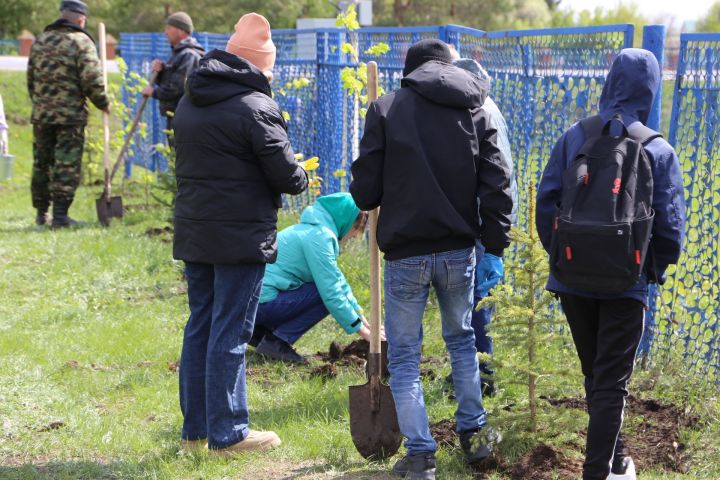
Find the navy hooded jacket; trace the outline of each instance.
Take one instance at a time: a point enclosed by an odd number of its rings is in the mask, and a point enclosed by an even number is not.
[[[676,263],[681,252],[685,217],[685,207],[682,177],[679,162],[674,150],[663,138],[655,138],[644,145],[652,166],[654,183],[653,204],[655,216],[649,253],[645,274],[635,286],[622,294],[602,294],[579,291],[565,286],[551,274],[547,286],[548,290],[559,293],[565,293],[600,299],[631,298],[647,304],[647,278],[663,280],[665,271],[670,264]],[[614,61],[606,79],[600,100],[600,115],[607,123],[616,113],[621,115],[626,126],[638,121],[646,123],[661,80],[661,73],[656,59],[651,52],[640,49],[624,49]],[[561,201],[563,172],[569,167],[586,140],[582,126],[577,122],[565,132],[555,145],[538,189],[536,216],[536,227],[543,246],[549,253],[552,233],[552,224],[556,207]]]

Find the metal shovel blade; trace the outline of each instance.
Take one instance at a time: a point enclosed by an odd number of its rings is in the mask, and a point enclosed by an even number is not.
[[[96,210],[99,222],[106,227],[110,225],[110,218],[123,218],[123,210],[122,197],[118,196],[110,197],[109,199],[103,195],[96,200]]]
[[[365,385],[349,386],[349,408],[351,437],[358,452],[366,459],[381,460],[393,456],[398,450],[402,441],[402,435],[399,428],[394,401],[390,387],[380,382],[379,375],[374,374]],[[371,364],[372,353],[368,360]]]

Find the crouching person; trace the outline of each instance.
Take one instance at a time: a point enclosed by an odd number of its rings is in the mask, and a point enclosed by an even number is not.
[[[633,461],[627,454],[620,434],[627,391],[643,329],[649,282],[662,282],[666,268],[679,260],[684,229],[684,203],[681,171],[675,151],[660,135],[644,127],[660,85],[661,72],[653,53],[639,49],[626,49],[614,60],[605,82],[600,100],[600,113],[571,126],[556,143],[539,185],[537,203],[537,230],[544,247],[551,254],[551,274],[546,288],[558,294],[573,337],[584,377],[589,416],[583,480],[634,480],[636,476]]]
[[[180,366],[180,403],[183,416],[182,438],[185,448],[204,447],[225,454],[268,449],[281,444],[275,433],[250,430],[245,379],[245,351],[252,334],[265,267],[277,258],[277,211],[281,204],[281,193],[298,194],[307,188],[307,176],[294,158],[281,112],[272,95],[269,80],[276,56],[267,19],[254,13],[241,17],[225,50],[214,50],[206,55],[188,79],[185,95],[180,102],[175,117],[177,193],[174,220],[174,257],[185,262],[190,316],[185,329]]]
[[[256,352],[273,359],[293,363],[307,363],[306,359],[297,353],[292,346],[297,340],[321,320],[330,314],[348,334],[356,333],[365,340],[369,340],[369,329],[361,309],[350,287],[337,262],[341,245],[364,232],[368,215],[359,210],[349,193],[338,193],[317,198],[316,203],[303,211],[299,223],[281,231],[278,236],[278,258],[276,263],[268,266],[263,283],[252,343],[257,345]]]
[[[393,466],[394,473],[409,479],[434,479],[436,443],[431,436],[419,373],[423,335],[422,321],[431,285],[436,291],[441,314],[443,338],[449,351],[457,401],[456,422],[463,450],[469,463],[477,463],[489,456],[492,445],[487,444],[486,413],[482,404],[480,376],[471,321],[474,301],[475,240],[481,239],[488,252],[500,258],[508,245],[512,202],[509,189],[510,173],[501,162],[495,131],[488,126],[487,112],[482,109],[488,87],[478,77],[451,65],[451,54],[446,44],[438,40],[421,40],[408,50],[400,90],[381,97],[368,108],[359,157],[352,165],[353,179],[350,190],[358,206],[365,211],[380,207],[377,236],[380,249],[385,253],[385,322],[391,387],[401,432],[406,438],[407,455]]]

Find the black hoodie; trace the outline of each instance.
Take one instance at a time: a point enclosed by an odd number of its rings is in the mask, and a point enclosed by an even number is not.
[[[480,79],[457,67],[436,61],[429,61],[402,80],[402,88],[377,100],[368,110],[359,158],[352,165],[353,180],[349,188],[358,206],[365,211],[381,206],[378,229],[378,243],[387,260],[396,260],[413,256],[444,252],[473,246],[476,239],[481,239],[488,252],[500,255],[509,242],[510,217],[512,206],[510,191],[510,172],[505,168],[496,145],[496,131],[488,127],[489,116],[481,107],[487,95],[487,88]]]
[[[187,77],[198,65],[200,59],[205,53],[204,48],[192,37],[188,37],[173,47],[171,56],[160,73],[157,80],[157,85],[153,93],[153,97],[159,100],[160,106],[160,114],[167,116],[167,111],[174,112],[184,92],[185,84]]]
[[[271,97],[270,85],[264,75],[255,67],[241,58],[220,50],[213,50],[200,61],[200,65],[188,78],[186,93],[181,100],[175,115],[174,124],[177,157],[176,172],[178,190],[175,207],[174,258],[187,261],[211,264],[270,263],[275,261],[277,252],[276,237],[277,210],[282,205],[280,193],[299,194],[307,188],[307,176],[295,159],[279,107]]]

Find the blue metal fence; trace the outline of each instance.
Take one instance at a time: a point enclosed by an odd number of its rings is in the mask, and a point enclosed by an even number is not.
[[[454,45],[463,57],[471,57],[483,64],[495,79],[491,94],[507,119],[519,185],[538,180],[552,147],[564,130],[581,118],[596,113],[606,73],[620,49],[632,46],[635,29],[630,25],[496,32],[486,32],[455,25],[436,27],[404,28],[370,28],[352,32],[339,29],[279,30],[272,32],[278,51],[273,88],[280,107],[289,114],[289,135],[296,151],[319,156],[325,192],[344,188],[342,175],[356,156],[362,127],[358,102],[342,91],[342,68],[355,65],[341,47],[346,42],[355,45],[362,61],[376,60],[379,64],[381,85],[388,91],[399,87],[405,54],[411,44],[423,38],[439,38]],[[679,349],[691,363],[720,381],[718,326],[720,251],[720,177],[718,171],[720,140],[720,34],[714,35],[683,35],[671,125],[671,142],[677,149],[683,168],[689,211],[687,246],[680,266],[672,272],[661,292],[653,292],[654,305],[649,314],[645,348],[649,349],[653,338],[653,354]],[[169,48],[162,34],[121,34],[121,51],[130,69],[148,76],[150,60],[169,56]],[[164,124],[154,104],[144,116],[149,127],[147,138],[138,142],[131,162],[153,168],[164,168],[164,159],[153,150],[153,144],[164,141]],[[224,46],[228,36],[202,33],[195,35],[207,49]],[[369,46],[381,42],[389,44],[390,52],[377,58],[365,53]],[[298,79],[306,79],[307,86],[292,85]],[[521,203],[525,205],[527,192],[521,189]],[[521,207],[521,224],[526,221]]]
[[[648,317],[650,329],[654,337],[653,350],[657,352],[680,350],[693,367],[706,374],[707,378],[720,382],[720,307],[720,58],[720,34],[682,34],[670,129],[670,142],[678,153],[683,174],[687,208],[687,222],[684,252],[678,265],[670,269],[666,284],[652,293],[653,306]]]

